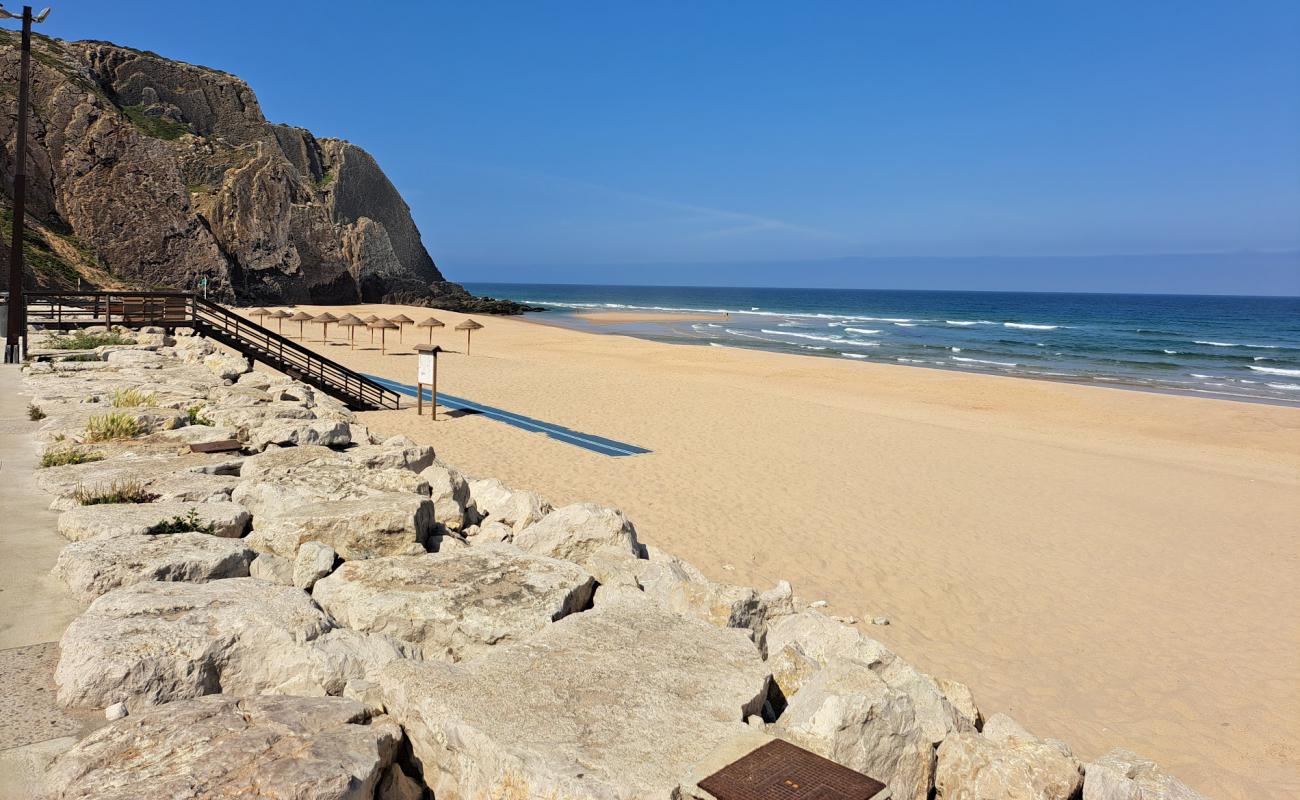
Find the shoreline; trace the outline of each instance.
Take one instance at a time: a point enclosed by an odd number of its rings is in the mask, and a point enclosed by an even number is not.
[[[1064,384],[1088,388],[1111,389],[1147,393],[1300,409],[1300,399],[1256,397],[1226,392],[1143,385],[1117,378],[1057,375],[1008,374],[927,364],[871,361],[870,365],[930,370],[941,372]],[[578,332],[606,336],[622,336],[639,340],[687,347],[724,348],[830,360],[836,360],[837,356],[806,352],[791,352],[733,344],[716,344],[655,338],[632,332],[581,328],[551,321],[563,316],[548,311],[521,314],[516,318],[526,322]],[[602,325],[612,325],[621,323],[657,323],[717,319],[719,314],[701,312],[700,316],[662,312],[647,313],[615,311],[581,312],[570,315]]]

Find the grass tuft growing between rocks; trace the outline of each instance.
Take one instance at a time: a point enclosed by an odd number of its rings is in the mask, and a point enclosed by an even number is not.
[[[73,499],[82,506],[92,505],[128,503],[148,503],[156,499],[156,495],[149,492],[137,481],[115,481],[106,487],[99,487],[89,488],[82,485],[77,487],[73,493]]]
[[[190,532],[196,532],[214,535],[216,531],[214,523],[210,521],[200,520],[196,510],[192,509],[185,516],[177,515],[172,518],[157,523],[145,531],[145,535],[163,535]]]
[[[136,418],[122,412],[111,412],[106,414],[93,416],[87,420],[86,437],[87,441],[96,442],[118,439],[133,438],[144,433],[146,428]]]
[[[134,340],[119,333],[114,332],[104,333],[88,333],[81,330],[68,335],[55,337],[49,340],[48,346],[53,349],[72,350],[88,350],[103,346],[135,344]]]
[[[191,426],[213,426],[214,422],[202,414],[202,410],[204,406],[200,404],[189,407],[187,410],[188,421]]]
[[[88,463],[102,460],[104,456],[100,453],[69,446],[60,447],[47,449],[42,455],[40,464],[42,468]]]
[[[27,407],[27,412],[29,420],[34,421],[38,421],[46,418],[46,414],[41,407],[29,403]]]
[[[191,132],[187,125],[162,117],[149,114],[143,105],[122,106],[122,112],[137,128],[147,135],[159,139],[171,141]]]
[[[153,393],[146,393],[134,388],[124,389],[119,388],[112,393],[110,400],[112,406],[117,408],[130,407],[145,407],[154,405],[157,396]]]

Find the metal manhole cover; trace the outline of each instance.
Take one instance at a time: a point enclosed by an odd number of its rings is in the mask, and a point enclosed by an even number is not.
[[[699,782],[698,786],[720,800],[873,800],[886,788],[882,783],[782,740],[773,740]]]

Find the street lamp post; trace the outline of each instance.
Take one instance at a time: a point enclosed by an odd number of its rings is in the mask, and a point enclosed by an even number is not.
[[[48,7],[34,17],[30,6],[24,6],[21,17],[6,10],[0,4],[0,19],[22,19],[18,107],[17,137],[13,186],[13,212],[6,339],[4,363],[20,363],[23,356],[23,343],[26,337],[26,308],[23,293],[24,263],[22,246],[25,210],[25,183],[28,118],[28,101],[30,78],[30,44],[32,24],[43,22],[49,13]]]

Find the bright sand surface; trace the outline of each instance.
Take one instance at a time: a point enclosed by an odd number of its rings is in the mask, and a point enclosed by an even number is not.
[[[709,320],[720,321],[726,318],[726,314],[701,312],[652,312],[630,311],[593,311],[577,313],[576,316],[589,322],[606,324],[650,322],[697,321]]]
[[[690,560],[715,579],[764,587],[787,577],[804,600],[827,598],[832,614],[891,618],[891,625],[863,629],[925,670],[970,684],[985,714],[1004,710],[1039,735],[1061,738],[1086,760],[1118,745],[1144,753],[1211,798],[1300,797],[1300,411],[1289,408],[726,348],[695,347],[573,331],[517,319],[480,317],[471,356],[447,352],[440,359],[440,388],[455,395],[653,450],[647,455],[613,459],[471,414],[434,422],[409,410],[365,413],[364,421],[381,434],[404,433],[435,446],[440,457],[464,471],[538,491],[557,504],[588,500],[620,507],[634,520],[642,539]],[[324,350],[347,365],[414,384],[416,365],[408,348],[428,333],[408,328],[396,354],[331,345]],[[448,327],[434,332],[435,344],[463,351],[465,335],[450,330],[464,316],[437,310]],[[347,311],[424,318],[427,309],[368,306]]]

